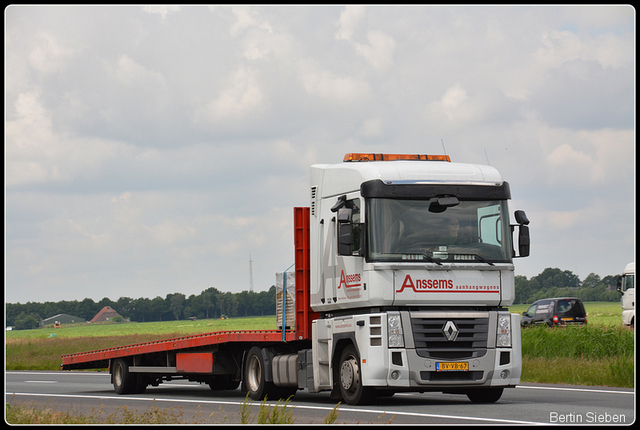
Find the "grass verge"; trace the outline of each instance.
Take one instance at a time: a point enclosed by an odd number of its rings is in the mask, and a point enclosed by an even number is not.
[[[214,413],[204,418],[201,413],[189,418],[185,417],[181,408],[161,408],[154,406],[142,411],[131,409],[126,406],[118,407],[115,412],[108,414],[102,410],[94,410],[89,414],[85,414],[74,411],[58,411],[51,407],[43,407],[37,404],[26,406],[14,406],[7,404],[5,409],[6,413],[5,418],[7,423],[14,425],[19,424],[78,424],[82,425],[93,424],[132,424],[136,425],[145,424],[220,424],[214,420]],[[227,418],[223,416],[223,422]]]
[[[572,326],[564,328],[549,328],[545,326],[527,328],[522,330],[522,350],[523,368],[521,382],[558,383],[581,385],[624,387],[634,387],[634,366],[635,362],[634,349],[634,331],[620,326],[589,325],[585,326]]]
[[[274,404],[270,403],[265,399],[260,404],[257,412],[252,415],[253,402],[247,397],[240,406],[239,415],[228,415],[223,412],[214,412],[205,417],[199,410],[193,417],[186,417],[181,408],[169,408],[161,409],[155,405],[142,411],[131,409],[126,406],[118,407],[115,412],[108,414],[103,409],[93,410],[88,414],[84,414],[73,411],[58,411],[50,407],[43,407],[37,404],[27,406],[13,406],[6,403],[6,422],[10,424],[134,424],[232,424],[236,423],[245,424],[269,424],[274,425],[295,424],[294,407],[290,406],[291,397],[285,401],[280,400]],[[335,424],[340,413],[338,410],[339,402],[324,419],[323,424]]]
[[[523,369],[521,377],[521,382],[569,384],[576,385],[622,387],[630,388],[634,387],[634,359],[630,357],[586,358],[578,358],[558,357],[554,358],[536,357],[523,357]]]

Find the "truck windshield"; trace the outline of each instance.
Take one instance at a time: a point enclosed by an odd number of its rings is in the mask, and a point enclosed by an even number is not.
[[[410,261],[455,262],[482,262],[490,264],[494,262],[511,262],[513,256],[506,200],[492,200],[477,201],[461,200],[449,206],[438,205],[437,199],[423,200],[402,200],[372,198],[367,200],[367,209],[368,261],[384,261],[405,262]]]

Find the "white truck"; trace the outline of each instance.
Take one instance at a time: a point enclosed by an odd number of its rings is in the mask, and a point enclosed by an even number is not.
[[[117,394],[139,393],[166,380],[180,377],[209,384],[212,389],[235,389],[241,383],[252,399],[287,397],[302,388],[312,392],[331,391],[331,397],[352,404],[365,404],[377,397],[405,391],[422,392],[432,391],[465,394],[474,402],[496,402],[506,388],[518,385],[521,373],[520,316],[507,311],[514,299],[514,257],[529,255],[529,222],[523,211],[516,211],[513,226],[508,215],[509,185],[493,167],[450,162],[449,156],[382,154],[347,154],[341,164],[312,165],[310,207],[294,209],[295,288],[292,295],[294,318],[282,315],[281,331],[218,332],[62,356],[62,370],[109,367]],[[285,313],[291,302],[277,306]],[[289,300],[285,292],[278,300]],[[516,253],[513,237],[518,236]]]
[[[633,261],[626,266],[622,275],[617,278],[617,289],[621,294],[622,320],[623,325],[627,327],[634,327],[635,313],[635,286],[634,282],[635,264]]]

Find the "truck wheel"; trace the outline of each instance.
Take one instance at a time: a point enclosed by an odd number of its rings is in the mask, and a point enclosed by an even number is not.
[[[504,390],[501,386],[500,388],[486,388],[473,390],[466,393],[468,398],[474,403],[493,403],[499,400]]]
[[[245,363],[245,372],[244,376],[246,385],[249,392],[249,397],[255,400],[261,400],[267,397],[271,399],[280,398],[280,391],[273,382],[269,382],[265,380],[266,375],[261,350],[259,347],[252,347],[249,351]]]
[[[375,390],[371,388],[363,386],[361,374],[360,358],[356,348],[352,345],[348,345],[342,352],[339,363],[338,374],[338,382],[341,394],[346,403],[352,405],[360,405],[369,403],[375,398],[376,394]]]

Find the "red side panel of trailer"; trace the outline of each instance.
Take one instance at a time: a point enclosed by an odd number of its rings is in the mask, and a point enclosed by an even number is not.
[[[178,373],[204,373],[208,374],[213,373],[214,364],[213,355],[212,353],[176,353],[176,369]]]
[[[311,339],[311,333],[312,321],[320,317],[319,313],[313,312],[310,307],[310,208],[306,207],[298,207],[294,209],[294,233],[295,255],[296,319],[296,331],[299,339]]]

